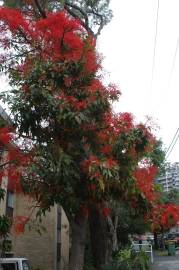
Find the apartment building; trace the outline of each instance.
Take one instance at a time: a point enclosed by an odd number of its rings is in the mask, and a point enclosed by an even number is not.
[[[36,211],[34,211],[30,218],[29,222],[26,223],[23,233],[19,234],[12,231],[12,251],[16,256],[21,257],[27,257],[30,261],[34,269],[55,270],[63,270],[67,269],[69,257],[69,224],[66,216],[61,206],[56,205],[51,208],[42,219],[42,221],[40,224],[36,219]],[[14,195],[13,209],[14,207],[13,214],[15,218],[27,217],[32,210],[34,203],[30,197],[24,196],[21,194]],[[9,201],[11,204],[12,200]]]
[[[166,171],[164,175],[162,175],[156,179],[156,183],[160,184],[163,188],[163,190],[167,192],[174,188],[179,190],[179,162],[174,162],[176,163],[167,163],[166,166]]]
[[[34,270],[66,270],[68,266],[69,256],[69,223],[65,213],[62,207],[58,205],[54,205],[46,215],[42,217],[42,221],[40,224],[36,218],[36,210],[32,210],[35,203],[32,198],[21,193],[13,193],[13,191],[9,189],[8,180],[8,176],[4,175],[1,180],[0,185],[6,192],[3,201],[0,201],[0,215],[6,215],[15,220],[23,218],[30,217],[24,228],[24,232],[20,234],[15,231],[13,226],[10,237],[5,241],[9,243],[6,255],[10,254],[16,257],[24,257],[28,258]],[[6,113],[5,113],[0,106],[0,121],[9,121]],[[2,148],[1,150],[1,162],[2,162],[4,153]]]

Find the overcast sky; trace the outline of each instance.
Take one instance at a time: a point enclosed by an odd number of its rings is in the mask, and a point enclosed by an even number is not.
[[[109,25],[105,27],[99,39],[98,47],[105,57],[103,65],[110,74],[110,80],[119,85],[122,92],[122,96],[119,103],[115,106],[117,111],[127,111],[131,112],[141,121],[145,115],[152,116],[155,122],[161,127],[157,133],[162,139],[166,147],[168,147],[179,125],[179,50],[178,46],[179,34],[179,0],[159,0],[158,29],[156,43],[156,49],[153,82],[151,88],[152,68],[155,40],[158,0],[111,0],[111,7],[113,11],[114,17]],[[179,139],[168,160],[174,162],[179,161]]]

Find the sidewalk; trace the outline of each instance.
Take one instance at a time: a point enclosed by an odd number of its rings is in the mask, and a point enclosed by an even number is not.
[[[158,255],[154,254],[154,263],[152,267],[152,270],[179,270],[179,250],[177,250],[175,256],[162,255]]]

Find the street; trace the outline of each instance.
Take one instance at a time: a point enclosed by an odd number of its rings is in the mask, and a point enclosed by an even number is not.
[[[169,261],[163,261],[154,263],[154,265],[152,269],[155,270],[178,270],[179,268],[179,260],[171,260]]]
[[[154,263],[152,269],[153,270],[179,270],[179,251],[177,250],[176,252],[176,256],[155,256],[154,259]]]

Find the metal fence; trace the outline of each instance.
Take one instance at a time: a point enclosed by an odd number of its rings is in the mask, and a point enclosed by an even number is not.
[[[154,261],[153,254],[153,249],[151,244],[146,241],[142,241],[144,242],[141,244],[140,244],[137,242],[133,242],[132,245],[132,249],[136,251],[136,252],[145,251],[146,254],[149,255],[151,263],[155,262]]]

